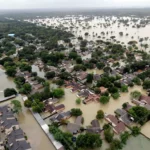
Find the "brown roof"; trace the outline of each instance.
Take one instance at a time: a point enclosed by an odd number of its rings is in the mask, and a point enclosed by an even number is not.
[[[60,104],[60,105],[55,106],[55,109],[58,111],[64,109],[65,109],[65,105],[64,104]]]
[[[51,113],[55,112],[55,107],[52,103],[51,105],[46,105],[45,107],[46,111],[49,111]]]
[[[93,119],[91,123],[93,127],[100,127],[99,121],[96,119],[94,121]]]
[[[118,125],[114,127],[114,131],[118,134],[119,134],[125,131],[125,127],[124,123],[120,122],[117,124]]]
[[[113,126],[117,126],[118,122],[118,120],[115,116],[111,115],[107,115],[105,118],[108,122],[112,123]]]
[[[78,116],[75,121],[75,124],[80,125],[81,125],[83,117],[82,116]]]
[[[144,102],[145,103],[149,104],[150,106],[150,96],[148,96],[142,95],[139,100]]]
[[[100,89],[101,93],[105,93],[107,90],[107,88],[103,87],[98,88]]]

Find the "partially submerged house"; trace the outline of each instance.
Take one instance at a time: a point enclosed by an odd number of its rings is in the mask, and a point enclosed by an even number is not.
[[[99,122],[96,118],[95,120],[92,120],[91,123],[92,126],[88,126],[86,130],[86,132],[91,133],[96,133],[94,134],[99,133],[100,133],[102,129],[101,130]]]
[[[81,126],[83,119],[83,117],[82,116],[78,116],[75,121],[74,123],[68,123],[67,125],[67,129],[70,133],[75,134],[79,133],[80,131]]]

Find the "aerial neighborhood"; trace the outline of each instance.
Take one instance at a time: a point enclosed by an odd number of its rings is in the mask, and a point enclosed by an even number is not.
[[[41,148],[44,144],[40,146],[40,140],[47,138],[51,145],[50,150],[56,149],[59,150],[86,150],[99,148],[103,150],[116,150],[123,149],[134,139],[142,138],[144,140],[150,140],[150,58],[148,41],[150,37],[143,37],[129,32],[128,28],[141,30],[145,27],[149,26],[150,20],[149,16],[142,17],[136,14],[136,17],[129,15],[127,19],[121,16],[80,15],[65,15],[62,17],[57,16],[53,17],[43,16],[25,16],[20,19],[19,14],[13,18],[0,16],[0,78],[2,85],[0,88],[5,87],[0,94],[0,126],[2,139],[0,137],[0,150],[28,150]],[[46,147],[42,150],[48,150]],[[117,25],[117,30],[114,29]],[[132,149],[132,146],[127,149]]]

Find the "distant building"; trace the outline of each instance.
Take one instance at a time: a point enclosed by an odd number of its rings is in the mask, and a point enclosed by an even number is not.
[[[16,35],[14,34],[8,34],[9,37],[14,37]]]

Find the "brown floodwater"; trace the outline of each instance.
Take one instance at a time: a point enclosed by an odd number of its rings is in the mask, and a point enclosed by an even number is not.
[[[126,102],[128,102],[133,105],[135,104],[131,103],[130,94],[130,92],[137,90],[144,94],[145,94],[145,91],[141,88],[143,87],[137,86],[132,87],[134,88],[129,88],[129,92],[127,93],[121,93],[121,97],[117,100],[115,100],[112,98],[111,97],[109,103],[104,105],[98,102],[92,102],[86,105],[82,103],[79,105],[76,104],[76,100],[78,97],[77,98],[77,93],[73,93],[69,90],[71,89],[65,89],[65,95],[63,99],[59,102],[65,105],[65,111],[71,110],[73,108],[80,108],[82,110],[84,119],[84,126],[88,126],[93,119],[95,119],[97,112],[97,111],[101,109],[102,110],[106,113],[109,114],[114,114],[114,111],[119,108],[122,108],[122,104]],[[72,118],[70,121],[72,122]]]
[[[119,24],[118,19],[117,17],[113,17],[111,20],[109,17],[109,20],[110,26],[105,27],[106,24],[108,24],[103,17],[95,16],[90,20],[88,21],[83,20],[87,17],[77,17],[69,16],[71,17],[58,18],[60,17],[54,18],[37,19],[31,20],[25,20],[27,21],[39,24],[45,24],[48,26],[64,28],[66,28],[67,31],[70,31],[77,37],[81,36],[90,41],[91,40],[96,41],[94,40],[100,39],[105,40],[110,39],[111,36],[115,36],[117,41],[118,40],[126,44],[130,41],[133,40],[139,41],[139,38],[142,38],[149,37],[150,26],[149,24],[144,27],[138,28],[133,28],[132,26],[134,25],[132,21],[131,22],[131,17],[121,17],[121,19],[129,19],[129,26],[124,26],[124,24]],[[121,35],[120,37],[119,32],[123,32],[124,34],[122,37]],[[145,41],[144,39],[143,43],[148,43],[149,45],[149,40]],[[85,36],[85,34],[87,31],[89,35],[87,36]],[[105,32],[104,36],[100,33]],[[140,18],[138,18],[138,23],[140,22]],[[116,23],[112,23],[115,19]],[[81,20],[79,23],[78,19],[82,19]],[[101,36],[99,39],[98,36]],[[105,33],[109,32],[108,33],[108,34]],[[128,36],[125,35],[128,34]],[[138,45],[139,47],[141,46],[139,45]],[[149,50],[149,49],[150,48],[146,49]]]
[[[21,95],[20,95],[15,98],[16,99],[18,99],[22,104],[22,112],[17,116],[19,123],[20,126],[27,135],[29,141],[33,150],[55,150],[54,146],[52,144],[47,137],[39,125],[34,118],[31,113],[28,109],[24,107],[23,102]],[[1,90],[0,94],[0,98],[2,98],[4,97],[3,94],[4,89],[8,87],[11,88],[15,88],[15,85],[12,79],[7,78],[7,77],[3,70],[0,69],[0,90]],[[2,103],[0,103],[0,106],[7,105],[5,104],[10,104],[11,100],[7,101]]]

